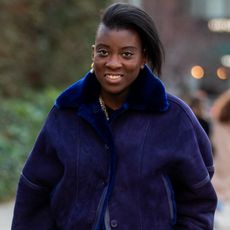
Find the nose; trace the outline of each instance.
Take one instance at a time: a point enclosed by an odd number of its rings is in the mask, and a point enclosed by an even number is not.
[[[106,63],[106,67],[114,69],[116,68],[120,68],[122,66],[120,58],[118,55],[111,55],[107,61]]]

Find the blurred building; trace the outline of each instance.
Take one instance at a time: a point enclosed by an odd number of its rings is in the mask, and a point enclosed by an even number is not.
[[[230,86],[230,0],[140,0],[128,0],[126,1],[142,7],[149,13],[150,13],[155,21],[162,40],[165,47],[166,58],[162,78],[166,82],[169,89],[179,94],[188,93],[188,91],[195,91],[199,89],[205,90],[210,96],[215,96]]]

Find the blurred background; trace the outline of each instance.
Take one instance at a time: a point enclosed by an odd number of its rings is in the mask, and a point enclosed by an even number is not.
[[[0,116],[0,203],[14,199],[17,183],[23,164],[31,149],[44,120],[58,94],[70,84],[82,77],[84,73],[90,69],[91,61],[91,46],[94,42],[94,37],[101,10],[109,4],[117,1],[101,0],[39,0],[0,0]],[[190,102],[190,98],[198,95],[205,99],[205,115],[209,119],[209,110],[214,100],[223,92],[230,87],[230,0],[128,0],[122,2],[128,2],[143,7],[154,19],[165,49],[165,62],[161,78],[165,83],[167,90]]]

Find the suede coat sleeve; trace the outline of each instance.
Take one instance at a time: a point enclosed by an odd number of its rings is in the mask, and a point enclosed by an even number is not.
[[[192,230],[213,229],[213,221],[217,198],[211,180],[214,173],[212,150],[210,141],[205,132],[192,112],[186,104],[179,100],[171,97],[172,102],[178,105],[183,110],[180,112],[185,114],[185,116],[181,116],[181,125],[186,124],[187,126],[185,133],[178,134],[178,138],[182,143],[178,145],[185,154],[186,157],[176,164],[173,168],[171,180],[172,180],[175,197],[177,213],[176,222],[174,229],[179,230],[185,230],[183,229]],[[198,180],[192,180],[195,174],[197,178],[201,178]],[[198,170],[198,168],[203,168],[203,170]],[[191,153],[188,155],[185,153]]]
[[[53,127],[47,127],[53,125],[52,119],[55,119],[51,111],[45,124],[37,138],[36,142],[28,159],[21,174],[19,182],[16,200],[14,211],[14,216],[12,225],[12,229],[23,230],[33,229],[44,230],[52,230],[56,229],[55,222],[52,215],[50,205],[50,198],[52,195],[52,191],[57,183],[61,178],[63,172],[63,168],[58,158],[57,154],[55,150],[52,146],[52,142],[49,136],[49,132],[47,130]]]

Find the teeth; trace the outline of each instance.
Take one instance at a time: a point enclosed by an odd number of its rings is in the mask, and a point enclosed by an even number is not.
[[[107,75],[108,78],[113,79],[117,79],[121,77],[121,75]]]

